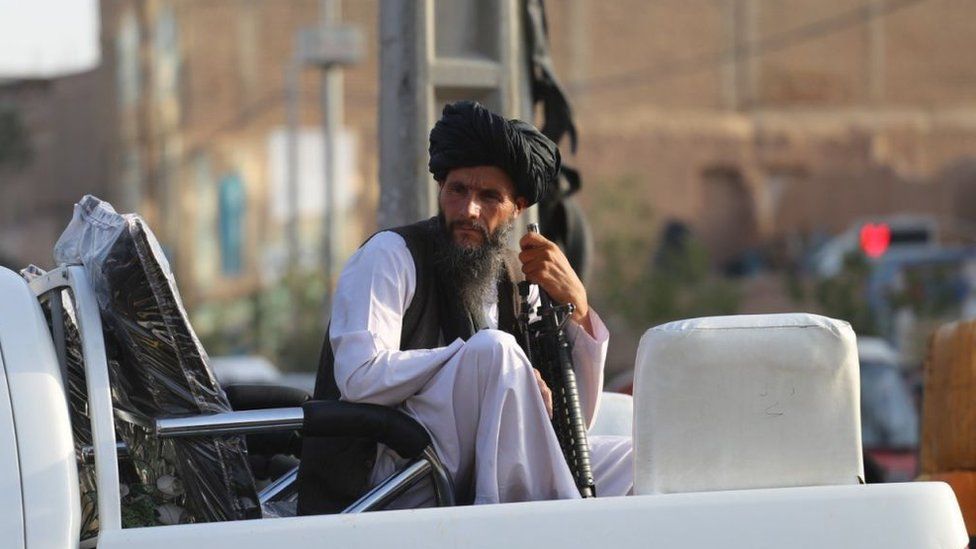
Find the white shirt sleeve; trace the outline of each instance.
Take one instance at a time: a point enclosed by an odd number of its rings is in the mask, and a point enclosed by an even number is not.
[[[568,320],[564,326],[565,334],[572,347],[572,355],[581,408],[587,427],[592,427],[599,405],[604,383],[604,370],[609,338],[609,332],[599,315],[591,307],[590,320],[594,335],[592,336],[573,320]],[[537,311],[540,304],[540,299],[537,285],[533,285],[528,296],[529,303],[536,310],[530,318],[534,320],[538,320]]]
[[[604,368],[607,352],[609,337],[609,333],[601,318],[597,314],[591,307],[589,314],[594,336],[590,336],[579,324],[572,320],[567,321],[565,325],[566,336],[572,345],[572,353],[576,375],[581,408],[588,429],[592,426],[598,410],[604,382]]]
[[[403,316],[416,290],[416,271],[412,257],[402,237],[394,232],[381,232],[373,237],[351,257],[340,276],[335,293],[329,336],[335,358],[334,372],[337,385],[344,400],[396,406],[418,392],[429,380],[464,344],[459,338],[446,347],[406,351],[399,350]]]

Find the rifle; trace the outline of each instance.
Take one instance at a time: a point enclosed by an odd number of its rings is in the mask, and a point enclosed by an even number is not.
[[[520,300],[519,322],[522,340],[521,344],[533,367],[539,370],[544,380],[553,393],[553,411],[552,424],[564,456],[582,497],[595,497],[595,486],[591,467],[588,441],[579,401],[579,396],[571,352],[571,346],[562,327],[575,309],[574,304],[557,305],[543,289],[539,288],[540,305],[538,312],[539,320],[530,323],[529,318],[533,311],[528,302],[529,291],[532,284],[522,280],[518,285]],[[539,232],[538,225],[533,223],[528,226],[529,232]]]

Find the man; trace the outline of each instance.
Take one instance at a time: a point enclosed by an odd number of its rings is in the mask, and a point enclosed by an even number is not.
[[[454,481],[459,503],[485,503],[580,497],[550,424],[552,394],[517,343],[515,284],[521,277],[544,288],[556,302],[576,305],[566,329],[571,341],[584,415],[590,423],[598,406],[608,334],[601,320],[588,304],[586,291],[559,248],[539,234],[527,234],[518,241],[521,252],[516,255],[507,249],[516,218],[555,184],[561,159],[556,145],[527,123],[501,118],[474,102],[448,104],[430,135],[430,169],[438,184],[438,217],[373,235],[349,260],[337,284],[329,334],[315,397],[341,396],[345,400],[396,407],[420,422],[429,431],[435,448]],[[591,437],[591,457],[598,496],[624,495],[632,489],[631,448],[629,437]],[[394,471],[402,460],[393,451],[380,446],[368,478],[370,486]],[[401,500],[403,506],[425,504],[431,495],[417,490]],[[315,504],[305,497],[303,513]],[[334,372],[334,379],[322,377],[323,372]]]

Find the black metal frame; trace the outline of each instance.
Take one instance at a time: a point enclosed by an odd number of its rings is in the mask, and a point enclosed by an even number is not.
[[[148,428],[158,438],[173,438],[187,436],[209,436],[238,435],[296,430],[302,430],[305,426],[306,417],[302,407],[238,411],[174,418],[148,418],[116,409],[116,418]],[[398,497],[426,478],[430,478],[434,489],[435,500],[438,506],[455,506],[453,481],[431,445],[427,445],[419,456],[409,462],[345,509],[341,513],[357,513],[383,509]],[[273,481],[258,494],[261,503],[288,501],[294,498],[297,493],[297,466],[283,476]],[[398,414],[410,421],[415,420],[391,409],[391,414]],[[358,406],[346,402],[345,406]]]

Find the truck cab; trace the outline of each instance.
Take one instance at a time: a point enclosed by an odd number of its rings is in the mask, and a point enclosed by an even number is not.
[[[0,517],[0,536],[8,547],[75,547],[79,544],[80,515],[79,482],[70,421],[66,404],[66,393],[50,332],[36,297],[21,277],[6,269],[0,269],[0,360],[0,379],[0,501],[4,510]]]

